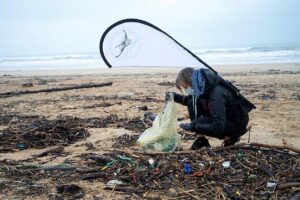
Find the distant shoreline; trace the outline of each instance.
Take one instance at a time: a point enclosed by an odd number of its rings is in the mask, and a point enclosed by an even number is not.
[[[125,75],[148,74],[169,74],[176,73],[182,69],[178,67],[114,67],[110,68],[101,66],[103,67],[95,68],[66,69],[44,70],[0,70],[0,76],[53,76],[76,75],[91,75],[89,76],[98,75],[112,76],[119,75]],[[296,71],[300,71],[300,63],[277,63],[275,64],[246,64],[224,65],[211,65],[215,70],[221,73],[228,73],[251,72],[261,72],[270,70],[291,71],[295,72]]]
[[[211,66],[222,66],[227,68],[231,66],[277,65],[282,65],[287,64],[291,65],[295,63],[300,63],[300,45],[294,44],[295,45],[275,46],[254,46],[230,48],[201,48],[195,47],[190,49],[193,53]],[[16,56],[0,57],[0,71],[8,71],[27,70],[31,71],[42,70],[42,71],[46,70],[53,71],[63,69],[70,71],[86,69],[92,69],[105,68],[105,64],[99,52],[66,53],[49,55],[31,56]],[[150,66],[156,64],[148,62]]]

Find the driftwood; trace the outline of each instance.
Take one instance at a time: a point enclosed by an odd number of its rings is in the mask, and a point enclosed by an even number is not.
[[[283,150],[287,150],[295,152],[300,154],[300,149],[297,148],[290,145],[285,144],[284,146],[276,145],[271,145],[259,143],[251,143],[252,146],[255,146],[269,148],[273,148]]]
[[[46,165],[35,163],[25,163],[14,166],[2,166],[0,167],[0,171],[4,171],[17,169],[17,170],[21,169],[30,170],[43,170],[47,171],[56,170],[74,170],[78,167],[76,166],[75,166],[67,164],[50,165]]]
[[[47,150],[43,152],[32,156],[34,158],[41,157],[45,156],[49,154],[56,154],[63,153],[64,149],[64,147],[62,146],[57,146],[59,147],[55,147]]]
[[[13,149],[14,148],[6,147],[0,147],[0,153],[13,152],[17,151]]]
[[[31,94],[47,92],[52,92],[63,91],[77,89],[89,88],[98,87],[111,86],[112,84],[112,82],[105,82],[107,83],[89,84],[82,84],[74,86],[67,87],[53,88],[37,90],[29,90],[17,91],[13,91],[2,93],[0,93],[0,98],[4,98],[21,95],[26,94]]]
[[[81,160],[72,160],[77,168],[72,170],[61,169],[53,171],[54,166],[18,162],[14,161],[4,161],[0,162],[0,178],[4,180],[6,185],[0,183],[0,190],[7,192],[17,187],[25,187],[29,192],[40,190],[43,194],[51,192],[45,186],[43,190],[27,183],[34,183],[39,180],[50,179],[57,185],[85,180],[90,181],[99,181],[107,184],[111,180],[117,180],[123,183],[115,182],[116,186],[111,183],[104,186],[106,190],[118,191],[135,198],[152,198],[162,196],[167,197],[179,197],[193,199],[264,199],[268,198],[289,199],[295,194],[300,183],[298,176],[299,171],[298,154],[290,153],[286,150],[281,150],[245,144],[239,144],[236,146],[223,148],[223,150],[204,148],[197,151],[183,151],[175,153],[169,153],[153,154],[147,155],[142,152],[137,152],[137,149],[118,149],[113,152],[100,154],[92,153],[85,154],[79,157]],[[230,162],[230,168],[223,167],[226,161]],[[104,164],[105,159],[108,163]],[[280,153],[273,153],[277,151]]]
[[[276,190],[282,190],[287,189],[293,187],[300,187],[300,182],[296,182],[292,183],[287,183],[279,184],[276,188]]]
[[[99,172],[100,168],[101,167],[95,167],[91,168],[78,168],[74,171],[82,174],[88,173],[97,172]]]
[[[131,187],[114,186],[107,186],[103,188],[105,189],[103,190],[109,190],[118,191],[130,193],[142,193],[145,191],[143,190]]]
[[[258,143],[252,143],[248,144],[244,143],[241,143],[236,145],[225,147],[223,147],[215,148],[214,151],[219,151],[227,149],[233,149],[246,148],[257,147],[261,147],[270,149],[281,150],[287,150],[300,154],[300,149],[297,148],[293,146],[285,144],[283,146],[277,145],[273,145]]]
[[[266,149],[283,150],[287,150],[300,154],[300,149],[298,149],[295,147],[288,145],[285,144],[284,146],[276,145],[271,145],[259,143],[252,143],[248,144],[244,143],[240,143],[232,146],[225,147],[221,147],[213,148],[212,151],[217,152],[228,149],[255,149],[259,147],[268,148]],[[113,151],[115,152],[126,153],[134,157],[138,157],[141,155],[147,155],[151,156],[158,155],[169,155],[167,154],[174,155],[178,155],[191,154],[196,152],[198,151],[192,150],[179,151],[163,152],[152,152],[142,151],[138,150],[134,151],[127,149],[123,150],[119,149],[114,149]],[[112,150],[108,150],[106,151],[110,151]]]
[[[281,150],[287,150],[300,154],[300,149],[297,148],[290,145],[285,144],[284,146],[276,145],[271,145],[259,143],[251,143],[249,144],[241,143],[232,146],[224,147],[213,148],[212,150],[216,152],[228,149],[235,149],[250,148],[261,147],[270,149]],[[150,155],[164,155],[171,154],[180,155],[194,153],[196,152],[193,150],[184,150],[186,151],[181,151],[163,152],[152,152],[140,151],[136,151],[134,152],[135,154]],[[133,152],[127,151],[122,150],[124,151],[118,149],[117,151],[126,153],[133,154]]]
[[[127,148],[125,150],[121,149],[113,149],[115,150],[107,149],[103,151],[115,152],[124,153],[128,154],[133,157],[138,158],[140,158],[142,154],[143,155],[150,155],[148,156],[155,155],[166,155],[170,154],[173,155],[177,155],[188,154],[195,153],[195,151],[193,150],[177,151],[163,152],[155,151],[153,152],[143,151],[135,149],[134,151]]]
[[[175,155],[180,155],[189,154],[197,152],[198,151],[187,150],[183,151],[178,151],[162,152],[151,152],[143,151],[139,151],[133,152],[137,154],[147,155],[151,156],[152,155],[169,155],[167,154]]]
[[[107,176],[107,174],[103,172],[95,172],[97,173],[88,174],[82,177],[82,180],[89,180],[101,178],[106,178]]]

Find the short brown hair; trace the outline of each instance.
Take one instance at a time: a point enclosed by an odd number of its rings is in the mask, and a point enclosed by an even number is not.
[[[175,84],[177,89],[180,89],[178,90],[182,91],[181,84],[183,83],[187,84],[192,85],[192,75],[194,71],[194,68],[188,67],[189,68],[185,68],[181,70],[178,74],[176,78]]]

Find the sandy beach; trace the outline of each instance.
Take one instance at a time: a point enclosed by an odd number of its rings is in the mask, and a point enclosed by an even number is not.
[[[63,87],[86,83],[113,82],[112,86],[47,93],[29,94],[4,98],[0,98],[0,113],[2,118],[8,115],[14,115],[19,116],[26,115],[44,117],[48,119],[54,119],[67,116],[80,118],[84,119],[94,117],[104,118],[114,114],[120,118],[133,119],[138,118],[142,119],[146,110],[155,113],[159,113],[165,105],[163,101],[165,92],[170,91],[178,92],[173,84],[179,68],[143,68],[133,67],[131,68],[106,68],[92,69],[44,71],[0,71],[0,92],[23,90],[35,90],[54,87]],[[241,143],[256,142],[281,145],[288,144],[296,147],[300,147],[300,64],[290,64],[274,64],[222,66],[213,66],[224,78],[234,82],[244,95],[255,104],[257,108],[251,112],[250,117],[251,132],[241,137]],[[113,151],[115,138],[126,134],[132,135],[141,134],[140,130],[130,130],[125,127],[109,126],[102,128],[87,128],[90,136],[64,147],[65,154],[53,157],[49,156],[38,158],[34,162],[57,164],[70,160],[75,161],[80,155],[90,153],[102,153],[108,150]],[[104,184],[99,181],[92,182],[80,181],[79,185],[85,189],[85,199],[93,199],[97,197],[107,199],[123,199],[122,195],[118,193],[103,191]],[[34,155],[42,152],[51,147],[38,149],[34,148],[0,153],[0,160],[28,160]],[[178,105],[177,117],[188,122],[188,114],[185,107]],[[23,197],[13,190],[4,194],[0,191],[0,198],[6,198]],[[55,184],[50,178],[38,181],[47,185],[51,191],[55,191]],[[15,118],[0,124],[0,132],[6,130]],[[214,147],[221,146],[222,141],[216,139],[208,138]],[[183,149],[187,151],[193,140],[183,140]],[[24,197],[24,199],[36,199],[47,198],[44,193],[30,197]],[[26,82],[33,82],[33,87],[25,88],[21,86]],[[134,150],[136,146],[125,147]]]

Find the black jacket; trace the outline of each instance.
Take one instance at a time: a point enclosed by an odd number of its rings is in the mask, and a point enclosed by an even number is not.
[[[192,127],[193,131],[221,139],[222,139],[227,135],[232,135],[238,137],[246,132],[246,128],[248,121],[248,114],[255,106],[242,96],[235,87],[218,75],[207,69],[201,70],[201,71],[205,79],[205,85],[204,94],[198,97],[196,101],[197,106],[193,105],[192,99],[193,95],[186,96],[175,93],[174,98],[175,102],[188,106],[189,113],[192,123]],[[197,116],[195,116],[195,106],[197,109]]]

